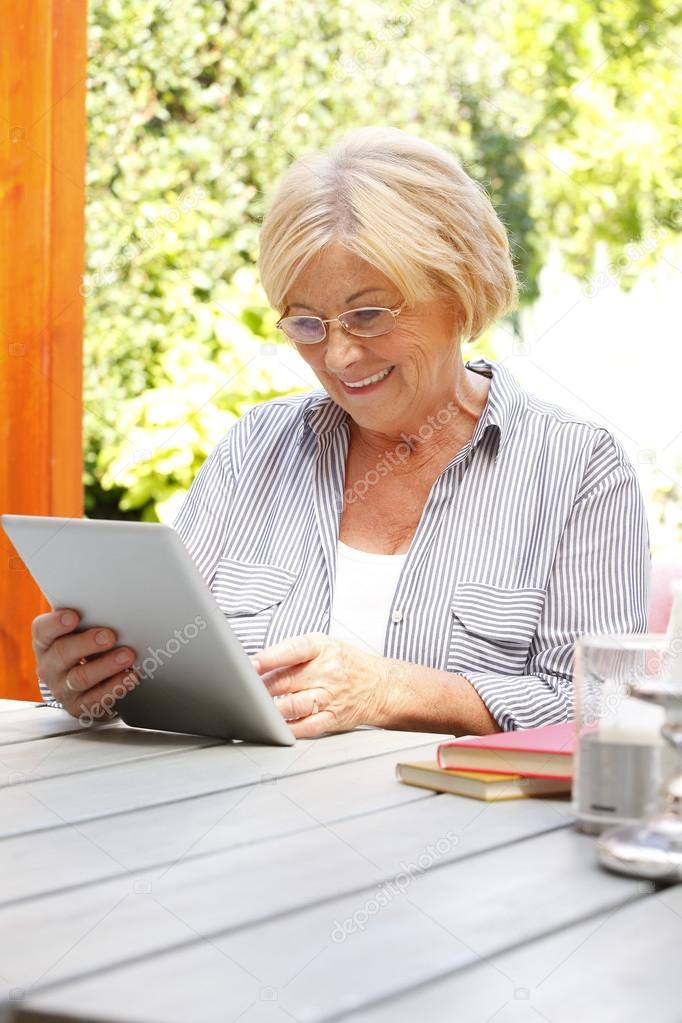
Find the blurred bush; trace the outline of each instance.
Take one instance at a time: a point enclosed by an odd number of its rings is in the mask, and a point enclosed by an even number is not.
[[[558,240],[570,270],[587,276],[597,241],[606,244],[626,287],[636,268],[621,258],[628,245],[641,244],[636,267],[653,260],[668,234],[681,229],[679,158],[679,7],[637,0],[611,0],[604,4],[485,0],[452,6],[447,0],[383,1],[339,0],[322,8],[302,0],[100,0],[90,5],[89,153],[87,215],[85,418],[86,514],[168,519],[210,449],[238,415],[256,402],[302,386],[274,355],[276,315],[268,307],[253,270],[265,194],[293,159],[359,124],[388,123],[416,132],[456,152],[473,175],[485,184],[510,232],[526,303],[537,297],[537,277],[551,243]]]

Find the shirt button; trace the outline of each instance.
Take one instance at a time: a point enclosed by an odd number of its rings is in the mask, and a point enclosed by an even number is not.
[[[403,618],[403,613],[400,609],[395,609],[392,614],[391,619],[394,624],[398,624],[402,622]]]

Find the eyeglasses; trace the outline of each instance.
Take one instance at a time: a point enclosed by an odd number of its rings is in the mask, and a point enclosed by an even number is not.
[[[406,303],[405,299],[396,310],[382,307],[364,307],[344,312],[335,318],[325,319],[315,316],[283,316],[275,326],[280,329],[292,340],[300,344],[312,344],[320,342],[326,338],[327,334],[326,324],[337,321],[347,333],[361,337],[374,337],[386,334],[393,330],[396,320]]]

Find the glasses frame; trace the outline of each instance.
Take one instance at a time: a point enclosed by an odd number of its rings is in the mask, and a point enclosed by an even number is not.
[[[388,307],[374,306],[358,307],[342,312],[337,317],[326,319],[315,316],[305,317],[311,319],[315,319],[323,324],[324,334],[322,338],[314,341],[299,341],[289,337],[281,326],[282,321],[288,317],[288,308],[277,323],[276,327],[281,330],[289,340],[296,344],[309,345],[319,344],[327,339],[328,335],[327,323],[338,322],[346,333],[352,336],[366,339],[384,336],[393,330],[397,319],[408,301],[404,299],[396,310]],[[358,334],[348,328],[341,318],[352,313],[365,311],[370,309],[388,312],[395,318],[391,328],[378,334],[370,335]]]

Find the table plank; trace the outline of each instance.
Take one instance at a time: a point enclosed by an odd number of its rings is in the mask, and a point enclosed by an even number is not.
[[[396,754],[390,753],[367,760],[351,762],[322,771],[289,776],[261,785],[198,796],[181,804],[173,803],[84,822],[76,828],[64,827],[7,838],[0,844],[0,877],[12,878],[5,895],[13,901],[112,877],[119,874],[172,864],[179,858],[188,859],[305,830],[420,799],[436,798],[434,793],[399,784],[394,777]]]
[[[52,894],[0,909],[0,930],[15,937],[3,961],[2,974],[14,978],[14,986],[27,986],[45,971],[50,980],[78,975],[83,970],[196,939],[196,935],[247,924],[338,896],[339,892],[362,891],[390,877],[424,853],[429,843],[441,842],[445,849],[433,860],[443,863],[566,825],[565,808],[552,801],[529,800],[521,807],[509,803],[490,806],[456,797],[435,796],[412,803],[253,845],[241,846],[191,861],[179,860],[173,867],[140,871],[80,888]],[[28,963],[21,936],[31,934],[32,953]]]
[[[82,1017],[172,1023],[190,1018],[207,1021],[282,1019],[264,1012],[263,1001],[276,1001],[279,1012],[310,1023],[339,1015],[528,942],[645,897],[640,882],[600,871],[595,862],[593,840],[566,827],[514,841],[511,832],[519,833],[519,817],[552,810],[543,800],[491,805],[478,819],[479,825],[497,817],[516,823],[502,846],[498,818],[495,847],[476,856],[479,827],[471,829],[464,858],[461,843],[420,870],[419,859],[437,834],[447,836],[454,806],[465,800],[441,796],[383,813],[380,829],[366,820],[365,844],[350,849],[342,827],[334,844],[327,829],[257,847],[247,862],[232,853],[201,862],[201,877],[182,866],[152,884],[151,891],[135,896],[121,888],[106,893],[95,912],[82,917],[82,899],[74,907],[59,945],[48,950],[36,923],[4,913],[20,943],[22,934],[33,934],[33,963],[28,969],[24,957],[13,954],[2,971],[19,989],[79,974],[81,978],[38,997],[30,994],[27,1005]],[[376,868],[366,857],[379,847],[396,849],[392,859]],[[46,898],[41,919],[52,920],[56,903]],[[105,973],[86,977],[103,959],[109,965]],[[163,943],[181,942],[186,946],[158,954]],[[357,842],[361,820],[354,820],[351,834]],[[267,881],[273,862],[279,867],[274,878]],[[129,962],[116,967],[111,963],[126,956]]]
[[[23,710],[25,709],[38,707],[42,705],[36,701],[5,699],[0,699],[0,714],[10,711]]]
[[[470,1023],[488,1023],[494,1017],[496,1023],[536,1023],[544,1018],[556,1023],[573,1023],[577,1020],[598,1020],[602,1023],[624,1023],[655,1018],[656,1023],[679,1023],[681,996],[679,973],[679,951],[682,946],[682,886],[676,886],[603,914],[484,961],[420,988],[391,997],[374,1007],[364,1006],[361,1012],[343,1016],[350,1023],[395,1023],[396,1019],[427,1019],[432,1023],[451,1023],[454,1005],[460,1017]]]
[[[53,708],[46,705],[30,705],[20,709],[5,710],[0,719],[0,754],[4,747],[17,743],[31,741],[52,736],[82,732],[84,728],[77,719],[61,709]],[[93,730],[117,727],[121,724],[117,718],[111,722],[103,722],[92,726]]]
[[[144,806],[149,807],[219,791],[272,781],[279,777],[313,771],[387,752],[403,753],[433,742],[433,750],[441,737],[430,734],[360,729],[352,732],[311,740],[300,740],[292,747],[259,746],[243,743],[225,744],[196,750],[178,766],[177,754],[162,755],[146,761],[142,767],[137,763],[119,764],[74,775],[45,779],[0,789],[0,837],[103,817]]]
[[[76,733],[31,740],[0,748],[0,787],[102,768],[164,754],[224,744],[213,738],[122,727],[108,729],[86,730]]]

